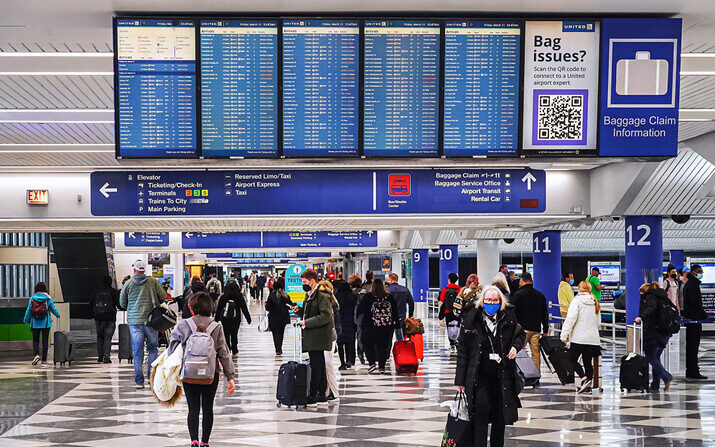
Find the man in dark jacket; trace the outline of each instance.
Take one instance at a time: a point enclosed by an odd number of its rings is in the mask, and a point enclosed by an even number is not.
[[[256,279],[257,289],[256,296],[258,300],[262,301],[263,297],[264,289],[267,283],[267,279],[265,273],[261,273],[261,275]]]
[[[111,348],[112,338],[115,331],[117,310],[119,305],[119,291],[113,287],[113,283],[112,279],[109,275],[105,275],[102,279],[102,284],[90,301],[90,305],[93,311],[97,335],[97,343],[98,363],[111,363]]]
[[[530,273],[524,272],[521,279],[519,289],[514,292],[511,297],[512,304],[515,308],[515,313],[517,320],[520,325],[526,332],[526,343],[530,346],[532,358],[540,371],[540,363],[539,342],[541,334],[548,335],[549,316],[546,297],[542,293],[533,287],[533,280]]]
[[[408,288],[403,286],[398,283],[399,278],[397,274],[392,273],[388,276],[386,289],[394,298],[397,304],[397,311],[400,328],[395,330],[395,336],[398,341],[404,339],[403,331],[404,327],[404,321],[408,316],[412,319],[414,312],[414,300],[411,293]]]
[[[337,343],[338,351],[341,363],[339,370],[345,370],[353,366],[355,362],[356,326],[354,316],[357,299],[358,295],[346,281],[340,281],[338,287],[335,292],[335,296],[338,301],[340,308],[340,321],[342,329],[341,333],[337,336]]]
[[[644,284],[640,289],[641,297],[639,308],[639,317],[635,319],[635,323],[642,323],[643,333],[642,331],[644,352],[648,360],[652,367],[653,373],[652,381],[650,387],[650,391],[659,391],[661,378],[664,383],[664,390],[668,390],[674,377],[665,368],[660,359],[662,354],[668,343],[670,334],[664,332],[658,327],[658,323],[663,303],[670,301],[666,292],[662,289],[651,284]]]
[[[701,282],[703,275],[703,270],[700,265],[694,264],[691,268],[683,290],[683,303],[682,316],[687,319],[692,320],[703,320],[707,319],[707,314],[704,310],[702,301]],[[686,379],[697,380],[703,380],[708,378],[700,373],[698,361],[698,354],[702,331],[702,324],[698,323],[686,324]]]
[[[302,352],[308,352],[311,370],[310,389],[307,402],[308,407],[315,407],[319,404],[324,405],[328,403],[326,395],[327,383],[327,376],[324,351],[330,351],[332,347],[332,335],[334,327],[334,318],[332,308],[332,298],[329,291],[323,286],[319,286],[318,276],[315,270],[307,269],[301,276],[303,283],[303,288],[306,292],[306,297],[302,307],[296,306],[292,308],[302,319],[298,324],[303,328],[302,335]]]

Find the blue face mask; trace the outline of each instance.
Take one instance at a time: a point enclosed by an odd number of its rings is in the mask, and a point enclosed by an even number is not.
[[[570,279],[569,282],[570,285],[573,285],[574,283],[574,279]]]
[[[702,273],[698,273],[697,275],[696,273],[696,277],[698,280],[702,280],[703,279],[703,275]]]
[[[501,306],[501,304],[499,303],[483,303],[483,305],[485,312],[489,315],[493,315],[497,313]]]

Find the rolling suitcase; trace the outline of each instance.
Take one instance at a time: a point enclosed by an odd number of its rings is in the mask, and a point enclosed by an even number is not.
[[[532,358],[527,353],[525,349],[520,350],[515,359],[517,366],[524,376],[525,380],[525,385],[528,386],[534,387],[538,386],[541,375]]]
[[[633,335],[633,351],[627,355],[621,357],[621,364],[619,376],[620,388],[629,392],[632,390],[647,391],[650,389],[649,361],[645,357],[636,353],[636,337]]]
[[[418,360],[424,359],[424,353],[423,334],[414,334],[409,336],[409,340],[413,342],[415,347],[415,353]]]
[[[568,357],[568,351],[565,344],[558,337],[552,336],[549,336],[540,338],[540,349],[544,355],[545,361],[550,370],[556,373],[562,385],[574,384],[574,372]]]
[[[128,360],[131,364],[133,361],[133,356],[131,338],[130,332],[128,324],[119,324],[119,340],[118,357],[120,364],[122,360]]]
[[[395,342],[392,352],[394,360],[396,372],[399,374],[416,374],[419,364],[415,350],[415,346],[413,342],[404,340]]]
[[[281,365],[279,370],[276,393],[277,407],[285,406],[306,407],[310,384],[310,378],[311,374],[310,365],[299,361],[301,354],[301,339],[300,326],[295,325],[294,360]]]
[[[70,333],[59,331],[54,332],[54,349],[53,362],[55,366],[58,362],[62,367],[66,362],[70,367],[72,361],[73,339]]]

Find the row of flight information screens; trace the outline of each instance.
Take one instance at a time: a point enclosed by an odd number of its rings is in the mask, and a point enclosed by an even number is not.
[[[443,52],[441,21],[319,20],[233,20],[125,19],[116,19],[116,59],[117,155],[123,157],[169,157],[372,156],[467,156],[518,155],[521,24],[501,21],[446,21]],[[440,74],[442,54],[444,73]]]

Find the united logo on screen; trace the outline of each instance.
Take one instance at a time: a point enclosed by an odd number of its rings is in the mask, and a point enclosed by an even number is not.
[[[389,196],[409,196],[411,192],[410,178],[410,174],[390,174],[388,180],[388,190]]]

